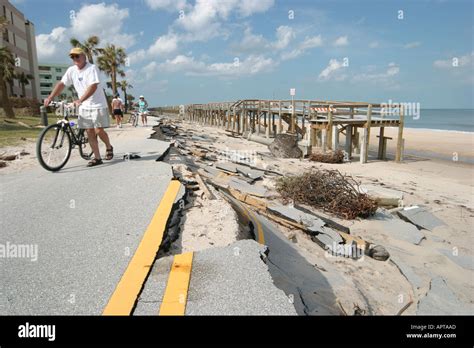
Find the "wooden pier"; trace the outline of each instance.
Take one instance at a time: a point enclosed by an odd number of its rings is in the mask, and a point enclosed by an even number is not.
[[[169,108],[161,108],[167,112],[179,113],[185,120],[199,123],[203,125],[220,127],[234,134],[241,135],[250,133],[261,134],[269,138],[281,133],[294,134],[308,146],[324,151],[342,149],[350,159],[353,153],[360,153],[360,163],[366,163],[368,159],[368,152],[372,128],[379,128],[378,143],[378,159],[386,159],[387,141],[392,139],[384,135],[385,127],[398,127],[396,154],[395,161],[400,162],[403,158],[403,133],[404,117],[402,108],[394,110],[397,114],[387,114],[382,104],[342,101],[294,100],[266,100],[246,99],[233,102],[222,102],[182,105]],[[345,136],[345,143],[340,145],[339,140],[340,133]]]

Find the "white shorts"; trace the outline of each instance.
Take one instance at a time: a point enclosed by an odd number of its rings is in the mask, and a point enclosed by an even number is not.
[[[79,128],[83,129],[98,128],[107,128],[110,126],[110,122],[108,108],[100,108],[98,109],[81,109],[79,113],[78,124]]]

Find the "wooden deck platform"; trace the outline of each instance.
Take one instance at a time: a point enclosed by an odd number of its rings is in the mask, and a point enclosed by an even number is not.
[[[400,162],[403,158],[403,127],[404,123],[403,108],[398,109],[398,115],[385,115],[384,104],[347,101],[295,100],[268,100],[246,99],[243,100],[174,106],[168,110],[179,113],[186,120],[212,126],[221,127],[236,134],[251,133],[262,133],[269,138],[284,132],[291,134],[306,142],[307,146],[318,148],[323,151],[341,149],[347,153],[348,158],[352,157],[353,151],[360,152],[360,163],[367,163],[371,128],[379,127],[379,158],[384,159],[388,137],[383,136],[385,127],[398,127],[396,161]],[[343,147],[339,142],[339,134],[345,134],[345,143]]]

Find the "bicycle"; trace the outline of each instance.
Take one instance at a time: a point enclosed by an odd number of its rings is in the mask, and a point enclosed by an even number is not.
[[[131,126],[137,127],[139,119],[139,115],[137,111],[136,110],[132,112],[129,118],[128,123],[130,123],[133,125]]]
[[[51,106],[60,108],[62,119],[44,129],[39,136],[36,145],[36,155],[41,166],[45,169],[53,172],[58,171],[65,166],[69,159],[74,147],[78,146],[80,156],[86,160],[90,160],[93,154],[85,129],[80,129],[76,127],[74,122],[69,120],[69,116],[75,116],[75,107],[71,104],[67,104],[64,102],[51,102]]]

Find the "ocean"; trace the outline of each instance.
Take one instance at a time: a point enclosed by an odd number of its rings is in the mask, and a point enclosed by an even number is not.
[[[435,130],[444,130],[466,132],[474,132],[474,109],[421,109],[420,114],[418,119],[412,116],[405,116],[405,128],[419,128]]]

